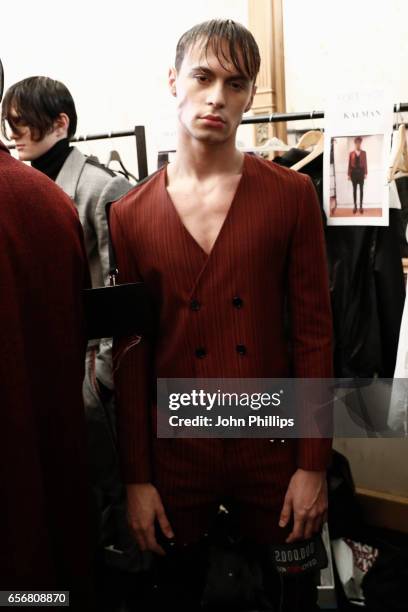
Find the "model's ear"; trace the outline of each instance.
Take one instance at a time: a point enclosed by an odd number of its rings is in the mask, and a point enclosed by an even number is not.
[[[168,79],[169,87],[171,93],[175,98],[177,95],[176,84],[177,74],[176,69],[172,66],[169,70],[169,75]]]
[[[57,137],[65,138],[68,136],[68,132],[70,121],[69,116],[65,113],[60,113],[54,123],[54,129]]]
[[[255,95],[257,90],[257,86],[255,84],[252,86],[252,90],[250,99],[246,107],[245,108],[244,112],[248,112],[252,106],[254,98]]]

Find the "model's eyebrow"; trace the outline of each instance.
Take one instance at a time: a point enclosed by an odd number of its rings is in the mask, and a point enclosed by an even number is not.
[[[250,79],[243,74],[241,73],[231,73],[231,75],[225,80],[230,81],[237,81],[237,80],[248,84]],[[198,65],[198,66],[193,67],[190,72],[190,75],[195,74],[193,73],[199,72],[204,73],[210,76],[214,76],[214,72],[212,71],[208,68],[207,67]]]
[[[209,69],[203,66],[198,65],[196,66],[195,66],[191,69],[190,74],[192,74],[196,72],[201,72],[205,73],[209,75],[213,75],[214,73]]]

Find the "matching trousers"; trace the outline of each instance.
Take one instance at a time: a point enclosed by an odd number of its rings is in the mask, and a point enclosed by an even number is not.
[[[357,204],[357,189],[359,186],[359,194],[360,210],[363,206],[364,182],[364,170],[360,168],[356,168],[351,170],[351,180],[353,188],[353,199],[355,209]]]
[[[157,559],[155,585],[151,585],[147,605],[151,605],[156,597],[159,609],[165,609],[165,602],[171,600],[179,611],[203,611],[200,602],[208,570],[205,549],[200,545],[213,530],[221,504],[227,510],[234,533],[255,544],[261,552],[268,544],[283,543],[291,530],[292,524],[284,529],[277,526],[289,480],[296,469],[296,440],[240,439],[185,439],[169,440],[157,439],[155,443],[154,456],[155,483],[161,496],[166,513],[175,534],[174,550],[167,547],[167,557]],[[274,568],[268,566],[265,576],[264,589],[276,612],[311,612],[317,610],[316,574],[300,574],[283,578]],[[235,609],[220,605],[219,610]]]

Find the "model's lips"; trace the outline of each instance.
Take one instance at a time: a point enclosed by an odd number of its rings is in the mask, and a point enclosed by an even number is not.
[[[218,126],[222,126],[226,123],[224,119],[222,119],[222,117],[215,115],[209,114],[200,117],[201,119],[209,124],[218,125]]]

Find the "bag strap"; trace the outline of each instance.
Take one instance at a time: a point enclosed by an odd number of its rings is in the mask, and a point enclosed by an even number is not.
[[[108,241],[109,263],[109,278],[110,286],[115,286],[117,278],[119,272],[117,267],[116,258],[111,238],[110,230],[109,217],[110,209],[113,202],[108,202],[105,207],[105,211],[106,215],[108,231]]]

